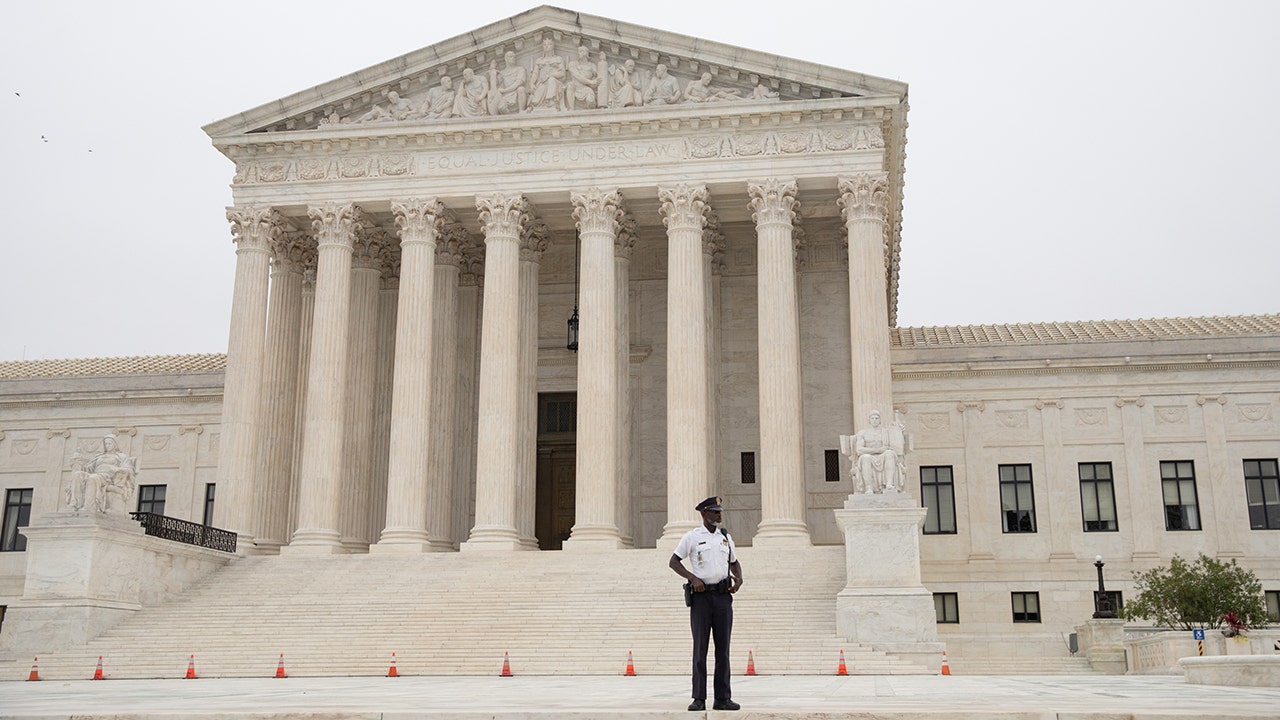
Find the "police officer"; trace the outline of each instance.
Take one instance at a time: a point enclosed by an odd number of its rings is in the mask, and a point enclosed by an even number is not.
[[[694,508],[701,513],[702,524],[682,537],[669,561],[672,570],[687,580],[692,587],[690,606],[690,619],[693,638],[692,701],[688,711],[705,711],[707,671],[706,664],[709,639],[713,638],[715,646],[714,699],[713,710],[738,710],[740,705],[732,701],[730,685],[730,639],[733,618],[732,597],[744,583],[733,540],[722,526],[722,509],[720,497],[709,497]],[[689,557],[692,570],[686,569],[682,561]]]

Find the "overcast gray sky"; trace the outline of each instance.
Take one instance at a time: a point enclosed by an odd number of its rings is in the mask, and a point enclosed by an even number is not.
[[[581,0],[556,3],[574,10],[907,82],[910,100],[899,320],[905,326],[1269,313],[1280,311],[1280,130],[1280,2],[913,2]],[[6,39],[0,47],[0,156],[3,162],[0,245],[0,360],[216,352],[225,352],[235,254],[224,212],[233,168],[200,130],[202,125],[530,9],[531,1],[477,0],[456,3],[221,0],[217,3],[40,0],[5,5]]]

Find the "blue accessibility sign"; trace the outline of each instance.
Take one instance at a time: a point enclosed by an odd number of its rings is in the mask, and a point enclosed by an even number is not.
[[[1205,633],[1204,629],[1193,629],[1193,639],[1199,641],[1203,641],[1205,638]]]

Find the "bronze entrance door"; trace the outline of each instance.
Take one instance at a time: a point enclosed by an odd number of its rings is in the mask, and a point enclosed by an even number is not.
[[[538,434],[537,449],[535,535],[541,550],[559,550],[570,535],[575,516],[576,430],[576,393],[549,393],[538,395]]]

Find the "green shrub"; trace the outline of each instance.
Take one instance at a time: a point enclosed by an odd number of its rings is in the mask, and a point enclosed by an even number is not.
[[[1137,597],[1125,603],[1122,613],[1126,620],[1147,619],[1157,626],[1184,629],[1221,627],[1224,622],[1223,616],[1230,613],[1247,627],[1260,627],[1267,624],[1266,607],[1261,585],[1255,575],[1232,559],[1229,563],[1213,559],[1201,554],[1193,564],[1175,555],[1169,565],[1142,572],[1135,572],[1133,576]]]

